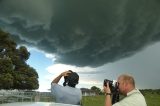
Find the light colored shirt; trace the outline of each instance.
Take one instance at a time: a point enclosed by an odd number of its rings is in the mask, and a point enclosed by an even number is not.
[[[51,92],[55,98],[57,103],[71,104],[76,105],[80,104],[82,97],[82,93],[80,89],[67,86],[62,86],[58,84],[54,83],[51,83]]]
[[[130,92],[126,94],[128,95],[125,97],[125,98],[118,102],[112,105],[113,106],[147,106],[144,96],[142,95],[138,89],[135,89]]]

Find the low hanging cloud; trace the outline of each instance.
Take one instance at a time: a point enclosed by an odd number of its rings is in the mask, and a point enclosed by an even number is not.
[[[141,50],[148,45],[160,40],[160,2],[156,0],[145,1],[143,0],[119,0],[121,1],[113,0],[50,0],[13,0],[15,1],[7,0],[0,0],[0,28],[11,33],[13,38],[20,44],[25,44],[36,47],[41,50],[45,51],[45,52],[54,54],[56,59],[57,63],[74,65],[79,66],[88,66],[95,67],[100,66],[106,63],[115,61],[132,55]]]

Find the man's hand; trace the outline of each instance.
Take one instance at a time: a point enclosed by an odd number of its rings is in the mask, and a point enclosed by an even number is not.
[[[62,72],[61,75],[62,76],[67,76],[72,72],[70,71],[64,71],[66,72]]]
[[[111,94],[110,96],[111,92],[111,91],[109,87],[109,82],[107,82],[107,86],[103,86],[103,89],[106,95],[105,104],[105,106],[112,106],[111,101]]]
[[[111,93],[111,91],[109,87],[109,82],[107,82],[107,86],[103,86],[103,89],[105,93]]]
[[[66,71],[64,72],[63,72],[52,81],[52,83],[58,83],[61,78],[61,77],[66,76],[70,75],[68,74],[72,72],[70,71]]]

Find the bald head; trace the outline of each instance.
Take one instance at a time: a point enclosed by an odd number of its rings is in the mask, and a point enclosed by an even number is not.
[[[119,80],[120,80],[125,83],[132,85],[134,87],[135,87],[135,83],[134,79],[131,75],[125,74],[123,74],[119,76],[118,79]]]

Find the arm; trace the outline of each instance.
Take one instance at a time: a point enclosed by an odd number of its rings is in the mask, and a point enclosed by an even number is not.
[[[112,106],[111,99],[111,95],[110,95],[111,93],[108,82],[107,85],[108,86],[103,86],[105,94],[106,94],[105,102],[105,106]]]
[[[61,74],[55,78],[52,82],[52,83],[56,83],[57,84],[61,78],[62,76],[62,74]]]
[[[111,95],[106,95],[105,102],[105,106],[112,106],[111,99]]]
[[[61,77],[66,76],[68,76],[68,73],[72,73],[70,71],[67,71],[63,72],[58,76],[54,79],[53,79],[52,83],[57,83],[58,85],[58,83],[61,78]]]

